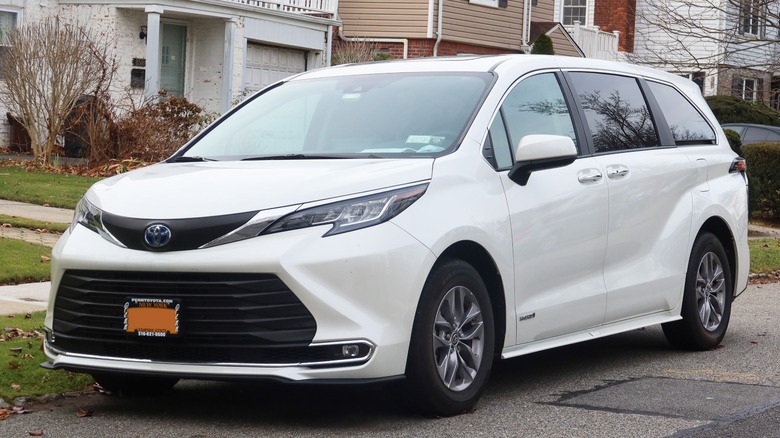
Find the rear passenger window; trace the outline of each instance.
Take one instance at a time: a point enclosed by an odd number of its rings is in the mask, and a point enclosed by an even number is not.
[[[582,105],[591,132],[596,153],[601,153],[659,146],[658,135],[643,94],[636,79],[628,77],[608,74],[579,72],[570,74],[574,87]]]
[[[715,132],[705,119],[685,97],[677,90],[670,86],[654,82],[647,82],[655,98],[662,110],[677,145],[696,144],[716,144],[716,137]]]

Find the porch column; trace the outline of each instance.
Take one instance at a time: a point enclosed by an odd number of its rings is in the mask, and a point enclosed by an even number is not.
[[[147,34],[146,57],[146,79],[144,95],[147,100],[153,101],[157,100],[160,87],[160,38],[161,34],[160,21],[161,16],[164,10],[159,6],[154,5],[152,6],[147,6],[145,10],[147,14]]]
[[[221,101],[220,109],[223,114],[231,108],[232,100],[232,93],[234,77],[234,63],[235,41],[235,33],[237,18],[233,17],[225,20],[223,66]]]

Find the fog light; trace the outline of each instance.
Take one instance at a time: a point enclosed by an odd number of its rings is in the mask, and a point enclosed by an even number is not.
[[[358,356],[359,352],[359,346],[357,345],[351,344],[353,345],[346,345],[342,346],[342,356],[351,358],[356,357]]]

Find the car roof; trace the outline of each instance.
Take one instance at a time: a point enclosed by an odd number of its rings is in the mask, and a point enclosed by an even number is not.
[[[290,80],[294,80],[323,77],[335,77],[349,75],[390,73],[437,72],[491,72],[516,71],[523,68],[529,71],[547,68],[554,68],[621,73],[655,79],[673,83],[690,91],[696,84],[685,78],[658,70],[626,63],[565,56],[512,54],[504,55],[476,55],[412,59],[342,65],[308,71],[300,74]]]
[[[731,122],[722,124],[721,123],[721,127],[737,126],[746,127],[751,127],[762,128],[778,132],[780,132],[780,126],[767,125],[750,123],[739,123]]]

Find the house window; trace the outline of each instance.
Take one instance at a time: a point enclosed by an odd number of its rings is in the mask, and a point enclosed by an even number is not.
[[[505,0],[468,0],[470,4],[474,4],[487,6],[494,7],[506,7],[507,5],[507,1]]]
[[[764,26],[762,22],[765,14],[764,15],[765,0],[742,0],[740,4],[740,17],[739,30],[740,34],[746,34],[758,36],[763,36],[764,30]]]
[[[587,0],[563,0],[563,14],[562,21],[564,25],[574,25],[576,21],[583,25],[587,24],[586,20],[587,10]]]
[[[7,53],[8,47],[4,46],[5,42],[5,35],[8,31],[16,28],[17,22],[17,13],[13,12],[4,11],[0,11],[0,62],[7,57]],[[0,73],[0,81],[4,79]]]
[[[740,78],[736,81],[737,85],[735,92],[736,96],[746,101],[757,101],[757,93],[756,80],[749,78]]]

